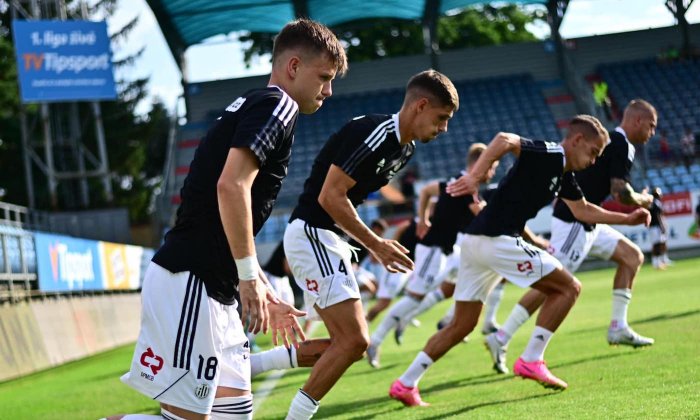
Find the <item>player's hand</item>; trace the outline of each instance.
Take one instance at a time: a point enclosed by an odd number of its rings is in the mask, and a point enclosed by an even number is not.
[[[397,241],[388,239],[382,239],[375,245],[369,249],[388,271],[392,273],[406,273],[413,270],[414,266],[413,261],[406,255],[410,252]]]
[[[425,220],[421,218],[418,222],[416,226],[416,235],[419,239],[423,239],[431,227],[431,223],[429,220]]]
[[[282,342],[287,349],[292,345],[299,349],[299,342],[306,340],[306,337],[297,319],[298,317],[305,316],[306,312],[298,310],[291,305],[283,301],[279,301],[276,303],[270,303],[268,306],[271,332],[273,345],[277,346],[281,338]]]
[[[477,193],[480,183],[478,179],[467,173],[448,185],[446,188],[446,192],[453,196],[462,196]]]
[[[654,199],[654,197],[645,190],[640,194],[641,196],[641,206],[647,209],[651,207],[653,203]]]
[[[648,210],[643,208],[637,208],[631,213],[627,214],[627,225],[634,225],[643,224],[648,227],[651,221],[651,216]]]
[[[266,334],[269,324],[268,301],[268,290],[264,282],[258,278],[251,280],[239,280],[239,291],[242,308],[241,320],[244,325],[248,321],[248,331],[256,334],[262,330]]]

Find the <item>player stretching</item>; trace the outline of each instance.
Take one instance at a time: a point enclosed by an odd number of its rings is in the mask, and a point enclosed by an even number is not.
[[[607,337],[609,343],[628,345],[635,347],[652,345],[654,340],[638,334],[629,327],[627,319],[627,309],[632,296],[631,291],[635,277],[644,260],[641,250],[621,233],[606,224],[592,224],[578,218],[562,200],[558,200],[554,207],[551,229],[552,234],[550,242],[554,256],[571,272],[576,272],[582,261],[589,255],[615,262],[618,267],[614,278],[612,296],[612,315]],[[636,194],[629,183],[631,170],[635,154],[634,144],[645,144],[654,133],[657,121],[656,109],[646,101],[637,99],[630,102],[624,112],[621,125],[609,133],[610,141],[597,161],[593,166],[576,174],[576,178],[587,201],[598,205],[609,195],[622,204],[639,206],[649,208],[654,198],[645,192]],[[486,338],[486,343],[493,360],[495,369],[500,372],[505,370],[505,357],[508,343],[515,333],[543,303],[546,296],[538,290],[531,289],[525,294],[514,308],[506,321],[498,331]]]
[[[457,91],[449,79],[436,71],[430,70],[414,75],[408,83],[403,104],[399,112],[392,115],[368,115],[355,118],[330,137],[316,159],[285,233],[284,242],[286,254],[295,279],[306,295],[307,304],[313,305],[329,332],[331,344],[313,367],[309,378],[293,399],[288,414],[289,419],[308,419],[317,411],[319,402],[350,365],[361,358],[368,345],[368,333],[356,280],[350,266],[351,249],[339,235],[344,231],[362,244],[390,271],[406,271],[413,268],[413,262],[404,254],[408,251],[396,241],[378,237],[360,219],[355,208],[366,199],[367,195],[385,185],[409,161],[415,150],[414,138],[426,144],[447,129],[448,121],[458,107]]]
[[[509,152],[514,154],[518,159],[492,196],[488,204],[470,225],[462,242],[461,263],[455,292],[456,308],[452,322],[433,336],[402,376],[393,383],[389,395],[409,406],[425,405],[418,392],[418,382],[430,366],[471,332],[477,324],[484,300],[494,286],[503,278],[521,287],[533,287],[546,294],[547,298],[537,321],[537,326],[525,351],[514,367],[515,375],[535,380],[546,386],[562,389],[567,387],[566,383],[549,372],[544,361],[544,350],[551,337],[573,306],[580,291],[580,283],[551,255],[525,242],[520,235],[527,220],[533,217],[558,194],[579,218],[591,223],[598,222],[637,224],[648,220],[649,214],[645,209],[639,209],[630,215],[610,212],[586,202],[577,184],[572,171],[582,169],[593,164],[603,151],[608,137],[600,122],[592,116],[580,115],[571,120],[568,134],[561,144],[530,140],[511,133],[499,133],[489,145],[469,173],[448,187],[448,192],[455,195],[474,194],[491,164]]]
[[[162,418],[208,419],[250,419],[252,415],[249,345],[236,308],[235,289],[239,288],[243,323],[248,319],[252,332],[267,331],[269,321],[273,325],[273,341],[277,341],[276,333],[281,332],[286,345],[288,338],[295,342],[296,315],[304,314],[277,300],[268,290],[255,254],[254,237],[270,214],[288,166],[298,113],[314,113],[332,93],[331,84],[335,76],[345,72],[348,63],[342,45],[328,28],[313,21],[301,19],[286,25],[275,39],[271,76],[267,87],[248,91],[228,106],[198,146],[182,191],[182,203],[178,210],[176,223],[146,271],[142,294],[141,328],[129,373],[123,376],[123,381],[148,397],[160,401]],[[160,416],[126,415],[124,420],[156,418]]]

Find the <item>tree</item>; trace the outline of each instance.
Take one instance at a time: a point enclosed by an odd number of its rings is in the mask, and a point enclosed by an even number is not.
[[[151,111],[145,116],[135,115],[136,105],[146,97],[147,78],[134,80],[117,80],[118,99],[114,101],[101,102],[105,135],[113,183],[114,202],[107,202],[98,179],[91,179],[89,183],[91,201],[90,208],[124,206],[128,208],[132,223],[148,221],[154,194],[160,181],[168,132],[169,116],[161,102],[154,103]],[[19,102],[13,44],[10,30],[10,12],[0,10],[0,134],[0,168],[0,187],[8,191],[4,201],[20,204],[27,204],[19,123]],[[143,52],[143,48],[132,54],[119,54],[138,21],[137,16],[111,35],[112,49],[116,58],[113,62],[115,69],[125,68],[134,64]],[[83,144],[95,155],[97,149],[92,111],[88,103],[79,103],[77,109],[80,118]],[[59,187],[59,208],[67,210],[80,208],[75,198],[78,188],[77,182],[62,181]],[[117,0],[102,0],[94,3],[88,11],[91,16],[108,16],[114,12]],[[46,184],[44,175],[35,170],[37,208],[50,208],[45,194]],[[70,156],[56,144],[55,153],[62,153],[60,163],[67,169],[73,169]],[[57,119],[67,120],[73,111],[68,107],[58,106]],[[25,111],[30,122],[36,121],[37,106],[26,106]],[[67,1],[68,10],[74,10],[80,4],[76,1]]]
[[[496,7],[487,4],[466,8],[455,14],[439,17],[437,30],[440,49],[447,50],[519,42],[535,41],[536,37],[526,29],[526,25],[545,18],[545,10],[532,10],[513,4]],[[352,62],[366,61],[386,57],[419,54],[424,52],[423,30],[420,22],[394,19],[373,19],[347,23],[334,28],[336,33],[347,49],[348,59]],[[248,66],[254,57],[272,53],[273,34],[264,33],[249,33],[238,38],[248,47],[243,55]]]

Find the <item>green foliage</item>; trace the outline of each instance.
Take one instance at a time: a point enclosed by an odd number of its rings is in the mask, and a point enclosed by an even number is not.
[[[564,392],[548,391],[535,383],[493,373],[490,359],[482,344],[483,338],[478,330],[471,334],[469,343],[458,345],[432,366],[421,382],[422,396],[433,406],[406,408],[387,396],[389,386],[407,367],[435,331],[434,325],[452,302],[444,302],[421,317],[422,327],[407,330],[403,346],[398,347],[389,337],[382,347],[382,369],[371,369],[364,359],[354,364],[322,401],[317,417],[327,419],[410,419],[483,418],[504,419],[527,418],[578,419],[697,418],[700,408],[697,392],[699,372],[697,360],[700,314],[697,297],[700,293],[700,259],[678,261],[669,271],[659,272],[645,265],[638,275],[629,314],[632,325],[641,333],[656,338],[656,343],[651,348],[608,347],[605,337],[610,314],[611,288],[614,270],[610,269],[579,273],[584,288],[578,301],[547,349],[547,359],[553,372],[569,382],[570,388]],[[109,352],[32,375],[0,384],[0,405],[4,419],[94,419],[118,413],[140,413],[157,414],[157,403],[120,383],[119,378],[129,367],[133,346],[126,346]],[[255,415],[256,419],[283,419],[295,393],[308,377],[309,369],[298,369],[286,372]],[[515,336],[509,347],[508,361],[511,366],[527,342],[534,323],[531,319]],[[524,290],[508,285],[498,316],[503,321]],[[253,387],[256,399],[265,375],[254,379]],[[263,335],[257,342],[264,347],[269,346],[269,338]]]
[[[137,105],[146,98],[148,78],[117,81],[118,100],[100,102],[109,162],[113,180],[114,201],[107,202],[100,181],[94,178],[89,180],[90,208],[124,206],[128,208],[132,223],[143,223],[149,221],[155,191],[159,184],[165,157],[169,120],[168,114],[162,103],[156,101],[148,115],[137,115],[135,111]],[[0,140],[0,168],[0,187],[7,191],[4,201],[22,205],[27,204],[19,120],[19,96],[15,58],[10,29],[10,11],[0,14]],[[144,47],[134,53],[119,57],[121,45],[127,45],[130,32],[136,27],[138,20],[136,16],[112,34],[112,47],[115,57],[114,66],[118,69],[127,68],[135,63],[143,53]],[[91,107],[86,103],[79,103],[78,111],[82,135],[82,141],[92,155],[98,156],[94,119]],[[59,186],[59,210],[79,209],[78,183],[74,181],[62,181]],[[54,133],[65,132],[70,123],[70,114],[73,109],[66,104],[50,105],[54,116]],[[46,176],[34,169],[35,193],[38,208],[49,208]],[[42,140],[38,109],[36,105],[25,106],[31,136],[34,142]],[[89,14],[111,15],[116,10],[117,0],[102,0],[91,4]],[[58,141],[55,151],[59,169],[76,170],[76,159],[62,151]],[[68,1],[68,10],[78,10],[78,1]],[[94,167],[88,163],[88,169]]]
[[[439,17],[437,32],[441,51],[506,43],[534,41],[536,37],[524,27],[528,24],[545,18],[544,11],[524,8],[518,5],[510,4],[498,7],[483,5],[466,8],[456,14]],[[348,23],[335,28],[336,33],[347,49],[348,59],[352,62],[366,61],[386,57],[420,54],[425,51],[421,22],[392,19],[373,19]],[[246,47],[244,55],[246,64],[250,65],[253,58],[272,52],[273,35],[266,33],[251,33],[238,38]]]

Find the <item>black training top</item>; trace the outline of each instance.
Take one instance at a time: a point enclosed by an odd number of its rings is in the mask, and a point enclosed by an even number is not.
[[[331,230],[338,233],[342,232],[318,202],[318,198],[331,165],[335,165],[357,182],[347,193],[348,198],[355,207],[361,204],[371,192],[376,191],[388,183],[400,169],[404,167],[414,153],[415,145],[413,141],[405,145],[400,145],[398,114],[388,115],[373,114],[354,118],[330,137],[315,159],[310,175],[305,182],[303,192],[296,207],[292,213],[290,220],[299,219],[303,220],[313,227]]]
[[[587,201],[594,204],[599,205],[607,198],[610,193],[612,178],[618,178],[629,182],[631,170],[635,155],[635,148],[626,138],[623,131],[619,128],[609,133],[610,141],[594,165],[581,171],[576,172],[576,179]],[[582,224],[586,230],[591,230],[594,226],[576,220],[569,208],[563,201],[557,200],[553,212],[553,216],[566,222],[577,222]]]
[[[663,207],[662,200],[658,198],[654,198],[651,206],[649,209],[651,215],[651,219],[650,226],[654,226],[660,228],[662,232],[665,232],[665,225],[662,221],[663,213]]]
[[[279,243],[268,260],[262,268],[266,272],[277,277],[283,277],[287,275],[284,268],[284,264],[285,254],[284,250],[283,241],[280,241]]]
[[[181,191],[182,202],[178,210],[175,226],[166,235],[165,242],[153,258],[154,262],[172,272],[190,271],[203,280],[209,296],[224,304],[232,304],[234,300],[234,290],[238,283],[237,271],[221,221],[217,196],[217,184],[231,148],[249,148],[258,159],[259,169],[251,189],[253,226],[254,235],[258,233],[270,214],[283,179],[286,175],[298,113],[298,104],[278,87],[271,87],[248,91],[232,103],[205,136],[198,147]]]
[[[451,178],[446,182],[440,182],[439,187],[439,196],[432,215],[430,219],[431,227],[428,232],[419,243],[428,246],[436,246],[440,247],[445,255],[451,254],[459,232],[465,232],[470,223],[475,219],[474,215],[469,207],[474,202],[472,195],[458,197],[454,197],[446,192],[446,186],[461,176],[465,174],[465,171]]]
[[[489,199],[488,204],[468,227],[466,232],[473,235],[498,236],[503,235],[520,236],[528,220],[536,216],[539,210],[550,203],[556,195],[571,200],[579,200],[583,196],[572,171],[564,173],[565,157],[563,148],[557,143],[538,141],[521,138],[521,150],[520,157],[499,184],[497,189]]]

